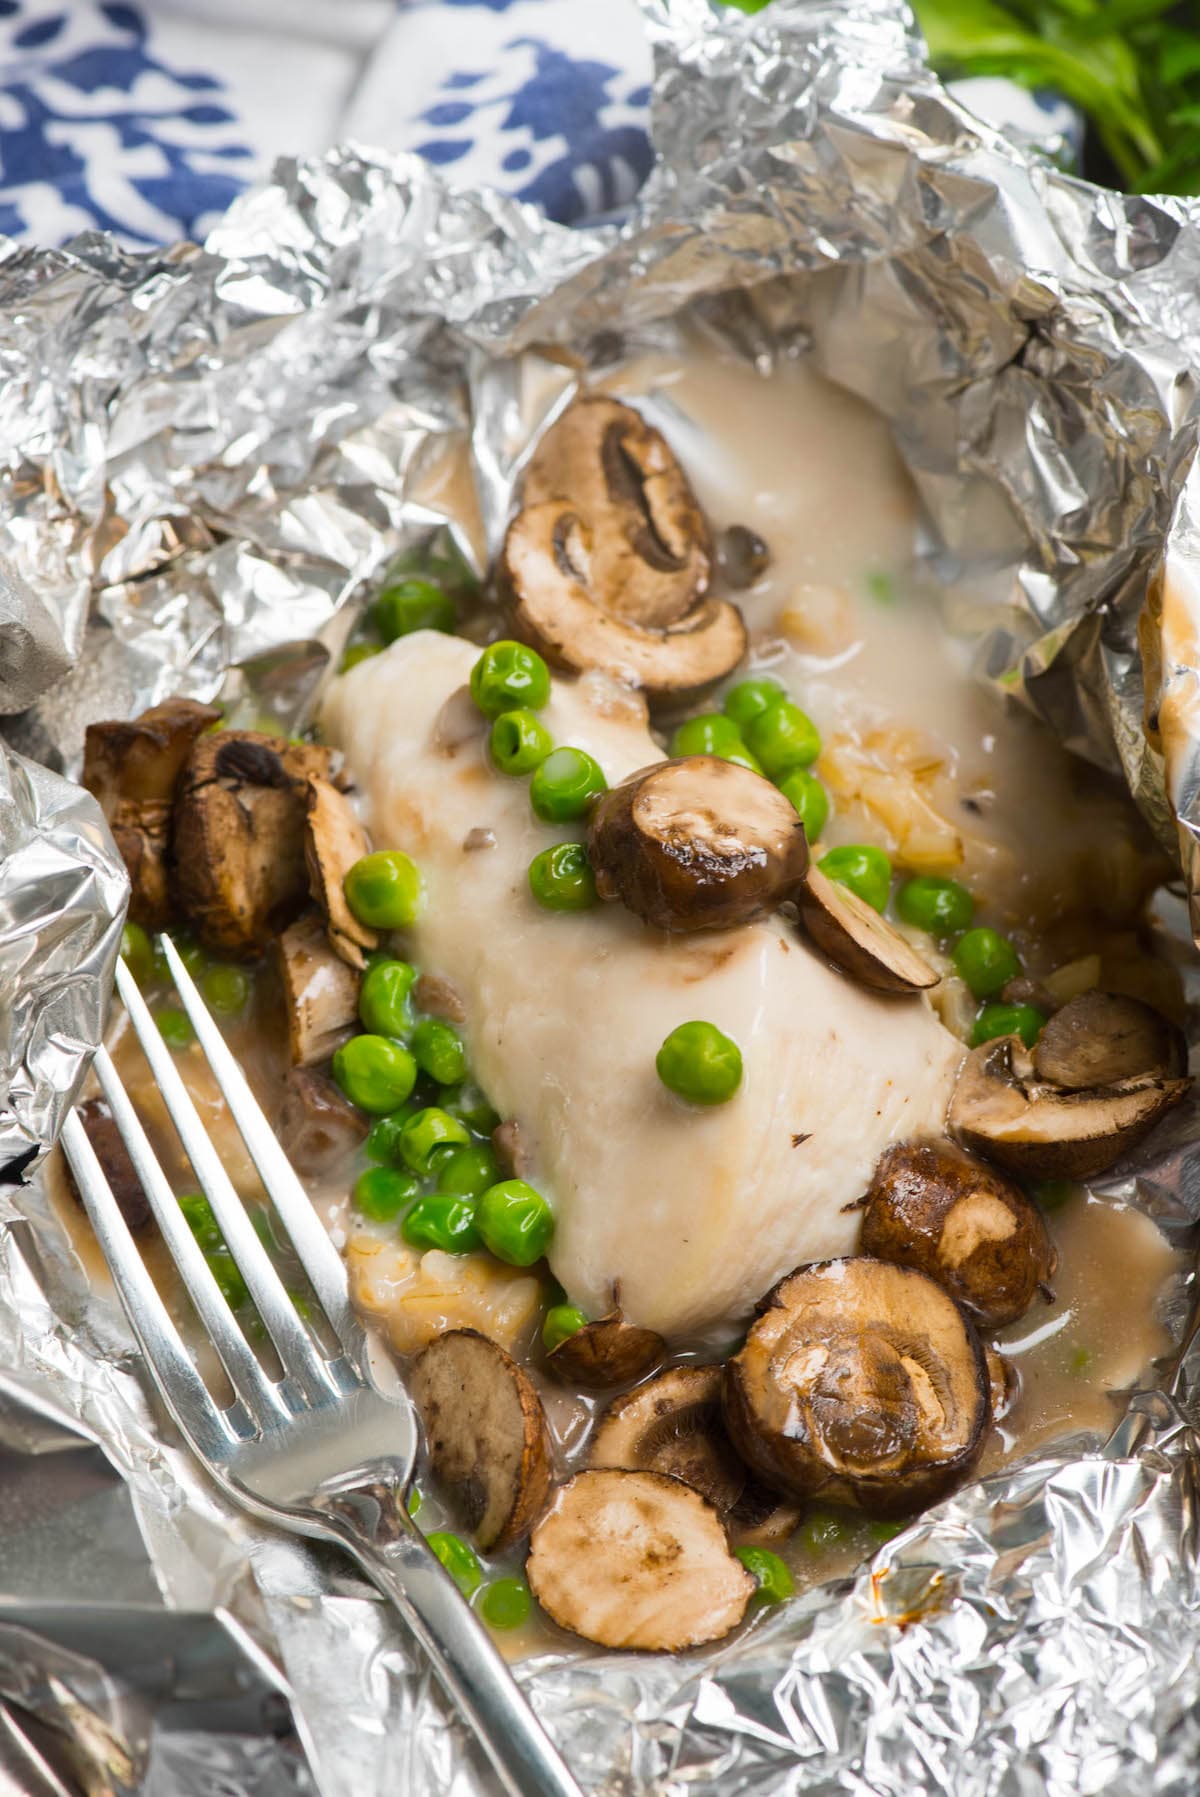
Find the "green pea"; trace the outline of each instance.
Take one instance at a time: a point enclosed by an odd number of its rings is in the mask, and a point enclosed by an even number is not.
[[[400,850],[372,852],[353,864],[343,882],[345,897],[352,912],[359,922],[379,930],[400,929],[414,922],[419,911],[422,888],[420,872],[413,861]]]
[[[516,1577],[505,1577],[492,1581],[479,1596],[477,1607],[485,1622],[493,1629],[508,1629],[520,1627],[528,1620],[532,1610],[532,1597],[528,1586],[523,1579]]]
[[[669,1090],[690,1103],[705,1105],[724,1103],[733,1097],[741,1083],[743,1066],[740,1048],[713,1024],[705,1021],[692,1021],[679,1026],[666,1037],[656,1057],[656,1067],[660,1080]]]
[[[901,885],[896,896],[896,910],[899,917],[911,926],[942,938],[967,930],[974,912],[974,900],[965,887],[953,880],[931,876],[917,876]]]
[[[189,934],[180,933],[172,936],[174,946],[186,970],[194,981],[199,981],[208,963],[208,958],[202,946]]]
[[[528,1183],[518,1178],[492,1185],[480,1198],[476,1219],[484,1243],[496,1258],[510,1265],[531,1266],[543,1256],[553,1233],[554,1219],[547,1201]]]
[[[417,976],[416,969],[404,960],[381,958],[369,965],[361,983],[359,998],[359,1017],[365,1029],[374,1034],[403,1039],[407,1036],[412,1026],[410,995]]]
[[[573,821],[586,815],[598,797],[607,790],[607,783],[600,767],[590,755],[576,747],[554,749],[535,771],[530,782],[530,802],[535,815],[544,822],[557,824]]]
[[[393,1222],[418,1194],[418,1182],[413,1176],[390,1167],[374,1166],[360,1174],[354,1185],[352,1197],[356,1209],[369,1220],[382,1223]]]
[[[981,927],[966,931],[954,948],[953,959],[956,970],[977,998],[991,998],[1021,971],[1021,962],[1013,943],[992,929]]]
[[[157,1013],[156,1022],[163,1039],[172,1050],[177,1052],[185,1048],[195,1040],[195,1032],[190,1020],[182,1010],[176,1007],[165,1007]]]
[[[388,643],[419,630],[428,629],[453,634],[456,622],[456,610],[453,600],[440,588],[429,581],[417,578],[408,578],[387,586],[379,595],[374,605],[374,620],[384,641]]]
[[[344,675],[361,663],[376,656],[382,652],[382,644],[362,642],[350,646],[344,652],[339,671]]]
[[[553,738],[532,709],[523,708],[502,713],[494,720],[489,737],[489,747],[493,763],[501,773],[515,777],[533,773],[554,749]]]
[[[728,751],[745,753],[745,745],[738,725],[729,717],[721,713],[707,713],[685,721],[676,728],[669,741],[669,754],[673,757],[685,757],[695,755],[710,755],[724,757]]]
[[[483,1575],[481,1564],[473,1549],[457,1535],[446,1531],[434,1531],[426,1537],[427,1545],[464,1595],[470,1597],[482,1583]]]
[[[495,718],[506,712],[521,709],[540,710],[548,703],[551,687],[549,670],[541,656],[525,645],[511,641],[499,641],[486,648],[474,666],[470,676],[470,693],[477,707],[487,718]]]
[[[744,729],[745,745],[757,759],[769,778],[777,779],[799,767],[806,767],[819,757],[821,746],[820,736],[812,720],[793,702],[785,697],[751,719]]]
[[[561,843],[542,851],[530,863],[528,874],[530,890],[535,900],[546,909],[574,912],[589,909],[598,902],[594,878],[583,843]]]
[[[1069,1361],[1069,1371],[1074,1375],[1079,1376],[1087,1372],[1092,1363],[1093,1357],[1091,1350],[1081,1345],[1072,1351]]]
[[[178,1200],[180,1210],[199,1247],[207,1254],[225,1248],[225,1242],[208,1198],[200,1193],[189,1193],[180,1196]]]
[[[127,922],[123,928],[120,949],[121,958],[126,962],[137,984],[142,987],[152,979],[154,971],[154,950],[149,936],[145,929],[137,923]]]
[[[1033,1005],[993,1003],[984,1006],[976,1019],[969,1037],[969,1046],[976,1047],[987,1041],[1014,1034],[1019,1036],[1027,1049],[1034,1046],[1047,1020],[1045,1013]]]
[[[780,683],[767,676],[740,681],[724,695],[723,711],[742,732],[755,719],[786,698],[786,692]]]
[[[252,991],[252,980],[246,970],[237,966],[217,963],[209,967],[201,978],[201,990],[209,1008],[218,1015],[233,1016],[244,1010]]]
[[[734,765],[744,767],[764,778],[764,771],[761,765],[744,745],[741,748],[724,752],[720,757]]]
[[[819,1556],[848,1544],[849,1532],[844,1520],[831,1512],[818,1509],[810,1512],[796,1533],[796,1539],[806,1552]]]
[[[426,1249],[435,1249],[454,1254],[464,1254],[478,1250],[483,1243],[476,1221],[475,1200],[439,1191],[418,1198],[406,1215],[401,1226],[402,1238],[411,1246]]]
[[[404,1124],[421,1106],[411,1101],[388,1114],[380,1117],[372,1124],[364,1145],[366,1155],[371,1161],[385,1165],[397,1165],[403,1159],[400,1144],[400,1135]]]
[[[818,865],[827,877],[846,887],[879,912],[884,910],[889,896],[892,870],[890,860],[884,851],[872,845],[844,845],[832,849],[821,858]]]
[[[226,1249],[207,1252],[205,1258],[224,1299],[231,1309],[236,1310],[249,1302],[248,1290],[243,1277],[232,1256]]]
[[[456,1090],[443,1092],[440,1096],[441,1107],[477,1134],[487,1136],[500,1124],[501,1119],[479,1087],[467,1080]]]
[[[467,1069],[466,1051],[460,1037],[450,1025],[438,1019],[426,1018],[418,1024],[412,1035],[411,1047],[419,1068],[441,1086],[456,1086],[464,1079]]]
[[[794,1582],[790,1571],[782,1559],[769,1550],[754,1545],[736,1548],[737,1556],[756,1580],[758,1587],[757,1598],[766,1604],[780,1603],[794,1594]]]
[[[333,1056],[332,1070],[335,1081],[348,1099],[372,1115],[384,1116],[396,1110],[410,1096],[417,1077],[416,1063],[409,1051],[400,1044],[378,1034],[363,1034],[353,1038],[338,1049]]]
[[[542,1342],[548,1353],[584,1328],[588,1320],[583,1312],[575,1306],[564,1303],[552,1306],[547,1312],[542,1329]]]
[[[399,1140],[402,1157],[411,1169],[423,1177],[431,1171],[431,1157],[438,1149],[469,1143],[469,1132],[464,1124],[439,1107],[425,1107],[409,1118],[401,1129]]]
[[[418,1486],[414,1484],[409,1493],[406,1505],[407,1512],[411,1518],[415,1520],[419,1514],[424,1502],[423,1496]]]
[[[498,1181],[500,1174],[499,1161],[489,1144],[472,1143],[439,1150],[437,1155],[436,1180],[440,1192],[464,1197],[477,1198],[490,1186]]]
[[[779,780],[779,789],[793,805],[801,820],[807,841],[810,845],[819,841],[829,815],[829,800],[825,788],[815,776],[803,769],[796,769]]]
[[[1060,1178],[1037,1182],[1033,1187],[1033,1196],[1041,1211],[1049,1213],[1062,1208],[1074,1195],[1077,1188],[1070,1180]]]

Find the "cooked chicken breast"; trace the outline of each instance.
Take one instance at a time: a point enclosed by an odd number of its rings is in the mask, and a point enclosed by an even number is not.
[[[411,953],[424,971],[447,979],[465,1004],[464,1034],[474,1072],[502,1116],[518,1120],[531,1181],[551,1200],[557,1220],[549,1261],[572,1301],[596,1317],[619,1305],[629,1319],[677,1338],[741,1320],[779,1275],[802,1263],[854,1252],[859,1232],[858,1199],[887,1143],[940,1132],[962,1049],[920,998],[885,998],[858,987],[832,967],[782,918],[723,933],[666,936],[612,903],[575,915],[545,911],[530,896],[526,869],[539,850],[582,829],[551,831],[530,812],[527,780],[502,776],[488,764],[485,726],[464,690],[478,650],[459,639],[419,632],[359,665],[334,685],[322,719],[328,740],[344,749],[376,848],[403,848],[420,864],[426,887],[423,917],[411,933]],[[544,717],[556,743],[586,749],[612,784],[659,757],[637,698],[586,677],[577,683],[558,678]],[[691,1019],[710,1020],[740,1045],[746,1071],[734,1099],[705,1111],[685,1105],[664,1089],[655,1072],[655,1053],[671,1029]]]

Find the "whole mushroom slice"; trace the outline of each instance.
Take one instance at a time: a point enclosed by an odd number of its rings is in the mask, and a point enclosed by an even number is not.
[[[1133,1148],[1190,1089],[1191,1079],[1150,1075],[1092,1089],[1071,1090],[1036,1079],[1019,1037],[1004,1037],[973,1050],[965,1060],[948,1110],[947,1129],[968,1149],[997,1162],[1022,1178],[1091,1178],[1107,1169]]]
[[[982,1346],[964,1311],[943,1289],[921,1272],[861,1257],[813,1265],[787,1276],[775,1289],[742,1348],[726,1365],[723,1397],[727,1427],[740,1454],[768,1483],[797,1497],[855,1504],[873,1516],[906,1516],[945,1495],[970,1469],[982,1447],[989,1416],[989,1384]]]
[[[577,673],[597,669],[645,691],[649,697],[682,698],[712,686],[735,668],[747,649],[747,634],[739,610],[728,602],[702,599],[675,621],[664,626],[638,624],[614,610],[620,595],[602,584],[598,571],[595,526],[570,505],[554,501],[524,507],[508,528],[500,567],[501,581],[511,609],[515,630],[558,666]]]
[[[662,1359],[666,1350],[665,1339],[656,1332],[626,1321],[618,1310],[607,1316],[593,1321],[559,1343],[547,1356],[547,1370],[562,1381],[587,1390],[604,1390],[631,1383],[649,1373]]]
[[[720,1516],[702,1495],[681,1481],[656,1472],[599,1469],[580,1472],[559,1490],[549,1510],[533,1530],[526,1572],[531,1591],[544,1611],[563,1628],[604,1648],[675,1652],[718,1640],[738,1625],[756,1588],[755,1580],[731,1551]]]
[[[601,898],[621,900],[636,916],[661,929],[675,932],[736,927],[764,913],[792,891],[809,866],[804,829],[791,802],[761,775],[711,755],[697,755],[653,765],[638,772],[602,797],[594,810],[589,828],[588,855]]]
[[[150,929],[163,927],[170,919],[169,869],[173,802],[177,781],[197,738],[222,716],[217,708],[188,699],[172,699],[147,711],[132,721],[103,721],[87,726],[81,782],[99,801],[127,869],[131,883],[130,918]]]
[[[527,1533],[545,1505],[551,1482],[551,1457],[548,1432],[541,1402],[528,1377],[498,1344],[472,1329],[457,1329],[440,1336],[423,1351],[413,1368],[408,1388],[422,1418],[433,1476],[482,1551],[499,1551]]]
[[[1047,1020],[1033,1051],[1033,1067],[1037,1078],[1069,1090],[1085,1090],[1145,1076],[1175,1079],[1187,1069],[1186,1046],[1179,1031],[1151,1007],[1133,998],[1091,990],[1069,1000]]]
[[[725,1428],[721,1406],[722,1368],[718,1365],[681,1365],[668,1370],[612,1402],[604,1413],[589,1446],[589,1466],[660,1472],[682,1480],[713,1503],[735,1540],[765,1545],[787,1538],[799,1521],[801,1509],[762,1487],[738,1457]]]
[[[863,1253],[919,1270],[937,1280],[985,1326],[1000,1327],[1021,1317],[1054,1272],[1058,1260],[1040,1212],[1019,1188],[997,1171],[945,1144],[914,1143],[894,1145],[881,1156],[865,1199],[861,1243]]]
[[[683,616],[707,588],[710,570],[709,532],[704,515],[680,465],[663,436],[628,405],[604,396],[575,400],[542,439],[529,464],[523,483],[522,502],[527,507],[555,501],[570,504],[592,527],[591,579],[615,615],[641,627],[665,627]]]
[[[327,780],[332,772],[329,750],[253,732],[226,731],[198,739],[181,779],[174,820],[176,898],[208,949],[238,958],[262,951],[303,907],[308,895],[305,859],[305,827],[308,781],[314,777]]]
[[[304,850],[310,891],[327,919],[329,940],[334,950],[349,966],[361,971],[365,966],[365,953],[379,947],[380,933],[358,921],[345,899],[344,880],[349,869],[370,850],[367,834],[348,797],[329,780],[314,776],[307,782]]]
[[[312,913],[295,922],[279,937],[276,949],[283,987],[290,1054],[293,1067],[306,1068],[324,1063],[358,1026],[359,975],[331,948],[322,918]]]
[[[825,875],[813,865],[793,895],[802,922],[811,940],[827,957],[859,983],[879,992],[901,994],[927,989],[937,984],[940,976],[884,917],[854,892]]]

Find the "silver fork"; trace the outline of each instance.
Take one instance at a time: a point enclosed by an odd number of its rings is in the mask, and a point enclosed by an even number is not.
[[[288,1530],[334,1543],[346,1550],[406,1620],[512,1797],[580,1797],[579,1788],[531,1710],[493,1643],[410,1519],[405,1503],[420,1434],[414,1407],[400,1386],[386,1396],[369,1375],[365,1336],[351,1309],[344,1265],[172,943],[163,938],[166,958],[185,1011],[340,1349],[328,1355],[301,1319],[234,1189],[141,993],[124,963],[117,968],[117,988],[189,1159],[279,1358],[283,1377],[269,1378],[229,1308],[180,1209],[106,1049],[98,1051],[94,1069],[165,1241],[236,1396],[220,1408],[196,1367],[141,1259],[77,1113],[69,1115],[61,1139],[95,1233],[155,1383],[186,1441],[226,1493],[249,1511]]]

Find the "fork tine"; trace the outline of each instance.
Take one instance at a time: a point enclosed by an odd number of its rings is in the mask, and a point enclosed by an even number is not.
[[[94,1232],[146,1360],[162,1396],[183,1433],[202,1453],[221,1462],[239,1437],[227,1413],[219,1411],[188,1354],[132,1238],[78,1114],[72,1110],[64,1122],[61,1140]]]
[[[230,1251],[244,1277],[252,1299],[278,1351],[285,1371],[300,1383],[309,1396],[326,1400],[333,1385],[326,1364],[300,1319],[229,1178],[188,1093],[183,1080],[127,965],[118,959],[115,978],[130,1021],[163,1096],[166,1107]]]
[[[240,1067],[208,1011],[170,938],[164,934],[162,941],[168,964],[186,1011],[228,1105],[312,1287],[343,1349],[353,1358],[359,1354],[362,1336],[350,1305],[345,1266],[284,1151],[267,1122]]]
[[[99,1049],[92,1065],[161,1232],[203,1326],[209,1335],[238,1394],[251,1411],[263,1417],[283,1414],[273,1387],[238,1326],[185,1219],[106,1048]]]

